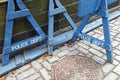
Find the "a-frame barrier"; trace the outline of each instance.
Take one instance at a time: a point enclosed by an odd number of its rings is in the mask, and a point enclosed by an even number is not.
[[[48,23],[48,51],[49,55],[52,55],[53,48],[54,46],[59,44],[62,43],[63,43],[69,40],[71,35],[72,35],[73,32],[74,31],[77,29],[76,25],[72,20],[68,13],[67,12],[65,8],[61,3],[59,0],[49,0],[49,7],[48,18],[49,22]],[[54,16],[58,14],[63,14],[63,15],[69,23],[70,25],[73,29],[73,31],[72,31],[64,33],[54,37],[53,32],[54,34]],[[57,7],[56,9],[55,7],[55,3]]]
[[[2,64],[4,65],[8,64],[9,60],[10,53],[21,49],[29,46],[39,42],[44,41],[46,40],[46,36],[45,34],[40,27],[33,17],[29,10],[27,9],[22,0],[8,0],[8,6],[6,20],[6,27],[5,32],[4,43],[3,47],[2,60]],[[27,39],[25,40],[20,41],[12,44],[11,42],[12,36],[13,27],[14,19],[19,18],[21,17],[26,17],[27,19],[31,24],[37,33],[38,35],[35,36]],[[15,1],[18,6],[20,10],[16,11],[15,10]]]
[[[108,16],[109,16],[108,8],[108,4],[109,4],[115,1],[116,0],[79,0],[79,16],[85,16],[81,22],[81,23],[78,28],[75,32],[73,37],[71,41],[74,42],[75,42],[77,38],[79,38],[87,41],[103,48],[106,50],[107,60],[110,62],[112,62],[112,47],[110,35],[110,29]],[[103,28],[104,34],[104,41],[98,39],[86,34],[87,33],[83,33],[82,31],[92,15],[97,15],[102,17]],[[89,4],[88,2],[90,2],[90,6]]]

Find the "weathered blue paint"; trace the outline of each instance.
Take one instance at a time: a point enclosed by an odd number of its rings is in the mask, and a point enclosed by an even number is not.
[[[44,54],[48,51],[48,49],[47,45],[42,45],[40,46],[35,48],[31,50],[25,51],[24,54],[17,54],[14,58],[13,56],[10,60],[10,63],[8,65],[2,66],[2,63],[0,63],[0,76],[1,76],[15,69],[20,67],[29,62],[35,59]],[[101,21],[101,19],[99,19],[87,25],[86,28],[85,27],[83,31],[81,32],[86,33],[87,33],[92,30],[98,27],[102,24]],[[109,20],[111,20],[119,16],[120,16],[120,10],[116,10],[116,11],[111,13],[109,17]],[[67,32],[67,34],[71,34],[69,37],[68,41],[71,40],[71,39],[73,35],[74,31],[71,31]],[[59,47],[59,45],[56,46]]]
[[[78,5],[79,3],[78,14],[80,16],[85,16],[77,30],[75,32],[73,37],[71,41],[74,42],[75,42],[77,38],[83,39],[90,42],[91,43],[92,43],[105,49],[106,51],[107,56],[107,60],[110,62],[112,62],[112,46],[110,36],[109,21],[108,17],[109,15],[108,8],[108,4],[110,4],[114,2],[115,1],[117,0],[79,0],[79,1]],[[90,18],[92,15],[97,15],[102,17],[103,28],[104,32],[104,41],[102,41],[98,39],[88,35],[84,33],[82,33],[82,31]]]
[[[3,49],[2,60],[2,64],[4,65],[8,64],[9,60],[9,57],[10,53],[21,49],[31,45],[38,42],[44,41],[46,40],[46,36],[44,32],[43,32],[38,24],[35,20],[30,12],[26,7],[22,1],[23,0],[15,0],[20,10],[16,11],[15,10],[15,5],[14,0],[8,0],[8,6],[6,18],[6,27],[5,31],[4,44]],[[31,24],[35,30],[38,34],[38,35],[32,38],[27,39],[13,44],[11,42],[12,37],[12,33],[13,27],[14,19],[19,18],[21,17],[26,17],[27,19]]]
[[[77,30],[75,29],[77,28],[75,24],[70,17],[65,8],[60,2],[59,0],[49,0],[49,5],[48,20],[49,20],[48,25],[48,51],[49,55],[51,55],[53,50],[54,45],[55,45],[66,42],[69,38],[67,36],[71,35],[69,34],[63,34],[56,37],[52,37],[55,35],[53,35],[54,31],[54,16],[58,14],[62,13],[73,29],[73,30]],[[54,7],[56,3],[57,8],[54,8]]]

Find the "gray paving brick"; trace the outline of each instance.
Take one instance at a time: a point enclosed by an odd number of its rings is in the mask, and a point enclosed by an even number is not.
[[[120,76],[120,63],[113,71]]]
[[[53,55],[55,55],[59,53],[60,51],[60,49],[55,49],[57,50],[53,51]]]
[[[90,53],[89,52],[86,56],[90,58],[91,57],[94,55]]]
[[[68,54],[71,55],[77,55],[79,52],[80,54],[79,50],[76,49],[72,51]]]
[[[114,49],[113,51],[115,54],[120,55],[120,50]]]
[[[103,55],[103,53],[98,51],[99,50],[96,50],[92,48],[88,50],[90,51],[90,52],[100,57],[104,56]]]
[[[119,61],[120,61],[120,56],[115,56],[115,59]]]
[[[26,70],[30,68],[30,65],[28,64],[26,65],[25,65],[19,69],[22,71]]]
[[[113,41],[112,43],[113,47],[115,47],[119,45],[120,43],[120,42],[116,41]]]
[[[45,80],[42,78],[37,78],[39,79],[35,79],[38,80]]]
[[[103,59],[97,56],[93,56],[92,59],[100,64],[103,64],[101,65],[105,64],[106,61]]]
[[[51,77],[45,69],[41,69],[40,72],[44,78],[46,80],[51,80]]]
[[[86,49],[89,49],[89,46],[85,44],[79,42],[78,44],[81,48],[82,47]]]
[[[63,51],[59,53],[58,54],[59,57],[62,57],[70,52],[71,51],[66,50],[64,51]]]
[[[43,61],[42,63],[45,68],[49,70],[53,69],[51,68],[51,64],[46,61]]]
[[[118,65],[119,63],[119,62],[113,59],[113,63],[114,65]]]
[[[78,50],[84,54],[88,54],[88,50],[85,49],[81,47],[78,47]]]
[[[104,80],[116,80],[118,77],[119,76],[112,72],[109,74],[108,75]]]
[[[90,45],[90,46],[95,49],[97,50],[101,50],[102,48],[93,44]]]
[[[16,77],[8,76],[4,79],[7,80],[17,80]]]
[[[60,50],[63,51],[69,48],[65,45],[66,46],[60,47]]]
[[[48,60],[51,64],[52,63],[56,62],[59,58],[58,56],[53,56],[52,58]]]
[[[32,63],[31,61],[32,66],[37,70],[40,70],[42,68],[41,63],[40,65],[37,61],[33,61]]]
[[[75,45],[74,46],[67,48],[71,51],[77,48],[79,46]]]
[[[24,79],[25,80],[35,80],[41,76],[39,74],[35,74],[30,76],[29,77]]]
[[[77,54],[80,56],[86,56],[82,53]]]
[[[102,68],[103,72],[106,73],[110,72],[114,67],[114,65],[110,63],[106,63]]]
[[[30,69],[26,71],[25,71],[17,76],[17,79],[20,80],[21,80],[27,77],[28,76],[29,76],[35,73],[34,69]]]

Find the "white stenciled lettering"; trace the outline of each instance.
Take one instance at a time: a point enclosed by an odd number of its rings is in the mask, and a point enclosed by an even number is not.
[[[38,36],[40,37],[35,38],[30,41],[31,44],[37,43],[37,42],[41,41],[42,37],[43,36]]]
[[[23,43],[12,46],[12,51],[14,51],[25,47],[28,46],[28,41],[24,42]]]
[[[79,36],[80,38],[85,40],[89,42],[91,41],[91,38],[83,35],[84,34],[79,34]]]

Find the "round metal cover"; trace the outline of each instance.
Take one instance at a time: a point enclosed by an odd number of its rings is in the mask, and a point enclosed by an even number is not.
[[[52,70],[52,80],[102,80],[103,76],[102,69],[101,71],[100,65],[93,61],[88,58],[77,56],[67,56],[65,57],[54,64]]]

